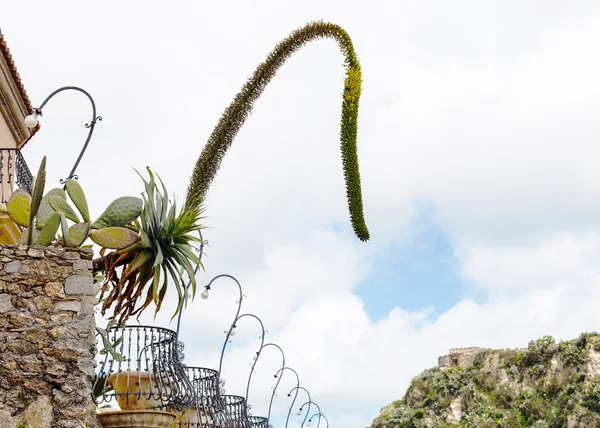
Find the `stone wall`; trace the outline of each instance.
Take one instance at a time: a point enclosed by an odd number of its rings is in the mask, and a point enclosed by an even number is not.
[[[0,424],[2,428],[19,427],[44,428],[99,427],[95,417],[91,388],[96,349],[95,336],[93,281],[91,271],[93,254],[91,249],[68,249],[54,247],[0,246]]]
[[[490,350],[487,348],[469,347],[467,348],[454,348],[450,349],[449,353],[450,354],[438,357],[438,365],[441,369],[455,367],[470,368],[473,364],[478,354]]]

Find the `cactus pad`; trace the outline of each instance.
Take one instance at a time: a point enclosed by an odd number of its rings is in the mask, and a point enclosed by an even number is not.
[[[88,238],[91,226],[89,222],[81,222],[83,223],[78,223],[70,227],[68,233],[68,246],[73,247],[80,247],[85,241]]]
[[[126,248],[134,244],[138,241],[138,234],[130,229],[122,227],[108,227],[92,231],[90,235],[91,239],[97,244],[104,248],[113,249],[117,250]]]
[[[80,220],[75,212],[71,207],[68,202],[64,200],[58,196],[50,196],[49,199],[50,206],[55,210],[64,214],[66,218],[76,223],[80,223]]]
[[[32,223],[34,218],[37,214],[43,195],[45,187],[46,177],[46,156],[44,156],[41,162],[36,179],[34,181],[34,185],[32,191],[32,196],[30,212],[30,223]]]
[[[42,199],[38,212],[36,216],[36,225],[38,229],[42,228],[50,217],[55,211],[50,205],[49,200],[50,196],[58,196],[66,201],[67,199],[66,195],[63,189],[59,188],[54,188],[49,191]]]
[[[21,226],[26,227],[29,225],[30,215],[31,201],[31,197],[28,193],[20,189],[15,191],[9,200],[7,204],[7,208],[9,216],[14,222]]]
[[[55,212],[49,219],[41,230],[38,238],[35,245],[43,246],[47,246],[51,243],[55,236],[59,228],[61,222],[61,218],[62,214],[59,212]]]
[[[69,196],[81,214],[84,222],[90,222],[90,217],[89,210],[86,198],[83,189],[77,181],[73,179],[68,179],[66,182],[66,188]]]
[[[117,199],[110,204],[103,213],[92,225],[92,229],[98,229],[110,227],[118,227],[126,225],[134,221],[142,213],[143,203],[142,199],[135,197],[125,196]]]
[[[69,228],[68,224],[67,219],[64,214],[61,213],[61,227],[63,236],[62,237],[63,242],[65,246],[69,246]]]

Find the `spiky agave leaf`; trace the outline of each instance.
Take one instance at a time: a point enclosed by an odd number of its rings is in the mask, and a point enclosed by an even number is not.
[[[201,240],[195,233],[202,228],[201,223],[202,207],[184,208],[178,212],[176,203],[169,200],[167,190],[159,176],[158,184],[153,172],[148,167],[149,181],[141,176],[145,190],[142,195],[143,205],[136,229],[139,229],[140,240],[127,248],[108,254],[105,258],[106,281],[103,285],[101,299],[108,290],[109,283],[113,285],[104,301],[102,313],[114,306],[112,317],[120,316],[120,324],[133,315],[139,316],[150,304],[155,303],[155,315],[160,309],[168,290],[169,284],[173,283],[178,293],[179,298],[176,315],[185,301],[181,275],[176,267],[180,267],[191,280],[193,293],[195,296],[196,286],[194,275],[195,268],[201,265],[196,246]],[[140,307],[136,306],[146,289],[146,299]],[[118,266],[123,266],[122,274],[118,276],[117,271]]]

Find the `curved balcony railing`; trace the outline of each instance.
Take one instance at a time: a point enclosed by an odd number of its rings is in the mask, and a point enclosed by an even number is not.
[[[193,407],[181,413],[177,418],[174,428],[208,428],[212,427],[229,428],[235,428],[234,423],[225,406],[221,398],[220,393],[219,376],[216,370],[198,367],[185,367],[187,375],[193,386],[196,394],[196,401]]]
[[[248,419],[250,424],[252,428],[269,428],[269,426],[268,419],[264,417],[254,416],[249,416]]]
[[[122,410],[141,410],[146,409],[179,412],[192,408],[196,401],[195,391],[182,363],[181,348],[174,331],[164,328],[144,326],[127,326],[125,327],[113,327],[107,331],[107,340],[115,347],[113,352],[101,351],[94,384],[95,402],[100,407],[118,407]],[[98,346],[102,348],[103,342],[98,335]]]
[[[240,396],[230,395],[223,395],[221,396],[229,414],[233,421],[235,428],[253,428],[249,421],[247,411],[247,407],[245,398]]]

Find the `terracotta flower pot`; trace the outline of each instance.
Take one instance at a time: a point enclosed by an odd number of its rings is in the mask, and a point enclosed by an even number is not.
[[[166,380],[161,381],[156,376],[149,372],[125,371],[124,372],[114,373],[108,378],[107,382],[114,390],[117,401],[121,410],[140,410],[163,407],[164,402],[168,401],[169,395],[173,392],[170,383]]]
[[[202,425],[208,424],[212,424],[212,419],[204,413],[201,414],[200,419],[196,407],[193,407],[188,410],[183,412],[176,413],[176,420],[172,428],[178,428],[182,426],[184,427],[187,426],[186,423],[193,424],[197,424],[191,426],[200,426],[201,421]]]
[[[169,412],[150,410],[132,410],[126,411],[112,410],[98,412],[98,420],[103,428],[172,428],[175,419],[175,415]]]

